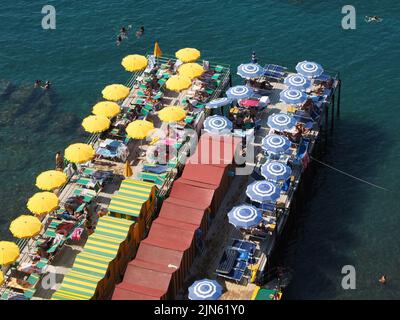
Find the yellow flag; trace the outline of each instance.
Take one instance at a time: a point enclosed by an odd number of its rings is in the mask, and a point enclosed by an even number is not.
[[[154,56],[156,57],[160,57],[162,56],[162,52],[158,44],[158,42],[155,42],[154,51]]]

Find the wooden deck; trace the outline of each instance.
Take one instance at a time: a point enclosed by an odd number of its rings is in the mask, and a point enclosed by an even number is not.
[[[232,225],[228,222],[227,213],[235,206],[243,203],[246,197],[245,192],[247,185],[254,181],[252,177],[248,176],[235,176],[219,210],[210,228],[207,236],[205,240],[205,245],[202,254],[196,257],[189,274],[185,281],[183,289],[179,294],[178,299],[185,299],[188,288],[194,281],[204,278],[217,279],[224,289],[220,300],[250,300],[257,286],[250,281],[251,275],[251,271],[245,276],[248,278],[240,283],[236,283],[218,276],[215,272],[225,248],[230,242],[232,238],[243,239],[243,235]],[[256,149],[255,154],[261,154],[261,140],[271,131],[267,124],[267,119],[271,114],[281,112],[288,113],[288,105],[280,102],[280,92],[288,87],[282,83],[276,82],[270,82],[273,86],[272,90],[267,94],[270,99],[270,103],[260,116],[261,120],[261,128],[255,132],[255,141],[254,145]],[[302,175],[302,168],[298,167],[293,169],[294,181],[292,187],[286,194],[282,194],[277,203],[283,204],[286,216],[282,228],[287,219],[293,198]],[[275,241],[272,237],[268,240],[257,244],[259,251],[259,259],[267,259],[266,251],[271,251],[275,245]],[[319,135],[319,124],[315,123],[313,128],[306,137],[314,139]],[[255,160],[251,165],[258,168],[265,162],[265,158],[259,161]],[[295,152],[294,148],[291,152]]]
[[[52,261],[47,267],[47,273],[55,277],[57,284],[49,289],[38,285],[35,294],[31,299],[36,300],[50,299],[53,293],[61,286],[63,277],[69,272],[78,254],[84,250],[84,246],[87,240],[87,234],[84,232],[80,241],[72,244],[67,242],[60,250]],[[114,174],[114,178],[111,183],[107,183],[94,200],[101,208],[107,208],[113,196],[119,188],[123,179],[124,163],[110,160],[98,160],[90,162],[90,168],[101,170],[112,170]],[[133,178],[137,178],[142,170],[144,160],[143,155],[149,145],[143,144],[138,140],[131,140],[128,145],[129,154],[128,159],[133,172]],[[193,85],[189,89],[177,93],[164,89],[164,95],[161,101],[162,106],[173,105],[181,105],[182,100],[188,95],[188,91],[192,89]],[[76,182],[79,177],[79,173],[75,173],[70,179],[69,183],[57,193],[60,201],[60,207],[72,195],[77,186]],[[131,107],[131,103],[137,99],[137,95],[138,89],[135,84],[140,74],[136,74],[129,80],[128,84],[132,89],[129,95],[121,104],[121,106],[125,112]],[[34,246],[35,239],[31,239],[22,245],[19,262],[26,262],[30,261],[29,255],[30,251]],[[223,80],[211,97],[213,99],[219,97],[224,87],[228,85],[230,71],[228,72]],[[161,122],[155,114],[149,116],[154,124],[155,128],[165,129],[166,124]],[[95,150],[99,143],[98,135],[93,135],[89,140],[93,145]],[[43,221],[43,234],[50,220],[47,215]],[[201,127],[204,119],[204,111],[199,111],[201,122],[197,125]],[[165,186],[159,186],[159,192],[164,193],[163,188],[168,188],[169,181],[166,181]],[[0,296],[7,287],[3,284],[0,288]]]

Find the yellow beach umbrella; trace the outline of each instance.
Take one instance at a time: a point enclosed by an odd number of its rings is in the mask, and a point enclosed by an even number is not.
[[[114,84],[106,86],[102,91],[102,94],[104,99],[114,101],[118,101],[124,99],[128,96],[130,92],[129,88],[123,85],[119,84]]]
[[[185,63],[179,67],[178,71],[180,75],[186,76],[192,79],[199,77],[205,72],[204,68],[200,65],[196,63]]]
[[[0,265],[6,265],[10,264],[14,262],[19,258],[20,252],[19,248],[15,243],[7,241],[0,241]]]
[[[67,160],[73,163],[84,163],[94,158],[95,152],[92,146],[82,143],[71,144],[66,150],[65,148],[65,153],[64,155]]]
[[[158,114],[159,119],[164,122],[175,122],[182,121],[186,116],[186,112],[182,107],[176,106],[168,106],[159,111]]]
[[[121,108],[120,107],[117,103],[109,101],[102,101],[93,106],[92,113],[98,116],[104,116],[111,119],[117,115],[121,112]]]
[[[32,213],[39,215],[41,215],[49,213],[53,211],[57,208],[59,204],[59,200],[56,194],[49,192],[39,192],[34,195],[28,200],[27,207]]]
[[[97,133],[102,132],[106,130],[110,127],[111,122],[110,121],[107,117],[103,116],[92,115],[87,117],[83,120],[82,125],[85,130],[86,131],[90,133]]]
[[[11,223],[10,228],[9,228],[14,237],[22,239],[25,238],[30,238],[34,237],[39,234],[42,228],[42,224],[40,220],[36,217],[29,215],[21,215],[21,216],[17,218]]]
[[[154,129],[154,125],[150,122],[145,120],[136,120],[128,125],[126,129],[128,136],[134,139],[144,139],[150,131]]]
[[[39,189],[48,191],[56,189],[62,187],[67,181],[67,175],[63,172],[55,170],[51,170],[43,172],[36,178],[36,185]]]
[[[192,84],[192,80],[189,77],[181,75],[177,75],[179,76],[173,76],[168,79],[166,83],[166,88],[172,91],[179,92],[189,88]]]
[[[175,54],[176,58],[177,58],[183,62],[185,63],[189,62],[193,62],[199,59],[201,55],[199,50],[198,50],[194,48],[185,48],[178,50]]]
[[[4,282],[4,275],[2,271],[0,271],[0,284],[1,286]]]
[[[123,67],[124,67],[126,71],[133,72],[140,71],[146,68],[148,64],[148,60],[145,56],[141,55],[133,54],[134,55],[129,55],[123,58],[122,62],[121,63]]]
[[[133,172],[132,171],[131,166],[130,166],[128,161],[127,160],[124,166],[124,173],[125,177],[129,177],[132,176]]]

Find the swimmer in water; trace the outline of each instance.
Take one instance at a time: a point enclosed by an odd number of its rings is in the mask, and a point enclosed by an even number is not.
[[[380,283],[382,284],[386,284],[386,280],[387,282],[386,277],[385,275],[382,275],[380,279],[379,280]]]
[[[40,80],[36,80],[34,84],[35,89],[36,88],[40,87],[42,81]]]
[[[117,45],[119,46],[124,39],[128,39],[128,32],[131,28],[133,26],[129,25],[127,28],[124,26],[121,27],[119,34],[117,37]]]
[[[50,81],[46,81],[45,86],[42,88],[46,89],[50,89],[50,85],[51,85]]]
[[[365,17],[365,21],[369,23],[370,22],[381,22],[382,20],[382,18],[378,16],[374,15],[376,16],[367,16]]]
[[[121,35],[118,35],[117,40],[117,46],[119,46],[121,44],[122,40],[123,40]]]
[[[145,30],[144,31],[144,26],[141,26],[140,30],[136,32],[136,36],[138,39],[143,35]]]

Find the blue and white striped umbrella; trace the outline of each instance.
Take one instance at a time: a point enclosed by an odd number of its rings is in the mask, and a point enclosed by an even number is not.
[[[238,66],[237,70],[237,74],[243,78],[250,79],[258,78],[262,76],[264,76],[263,75],[265,71],[259,64],[255,63],[250,63],[246,64],[242,64]]]
[[[290,104],[300,104],[304,103],[307,99],[308,98],[307,94],[303,91],[295,89],[285,89],[287,90],[283,90],[280,94],[280,100],[285,103]]]
[[[224,98],[220,98],[212,100],[206,104],[206,108],[212,109],[215,108],[222,107],[228,105],[232,103],[232,100],[226,97],[222,97]]]
[[[294,74],[287,76],[284,80],[284,84],[285,84],[291,89],[303,90],[303,91],[307,89],[311,86],[311,81],[307,79],[307,78],[300,74]]]
[[[279,114],[274,114],[268,117],[267,125],[271,128],[280,131],[291,130],[296,124],[296,118],[284,113],[277,113]]]
[[[226,92],[227,97],[233,100],[243,99],[250,98],[254,94],[253,90],[249,87],[241,85],[237,85],[239,86],[236,86],[229,88]]]
[[[202,279],[204,280],[199,280],[194,282],[189,288],[188,290],[189,292],[188,296],[190,300],[216,300],[221,296],[222,292],[222,287],[217,281],[208,279]]]
[[[249,185],[248,186],[246,190],[246,194],[250,199],[251,200],[256,202],[263,203],[271,201],[275,201],[279,198],[281,190],[279,186],[272,182],[264,180],[260,180],[262,181],[256,181]]]
[[[321,65],[318,64],[318,63],[306,61],[301,61],[303,62],[299,62],[296,66],[296,71],[300,74],[306,77],[311,78],[320,76],[324,71],[324,70]]]
[[[274,134],[270,134],[263,138],[262,143],[262,149],[268,152],[279,154],[280,153],[284,153],[290,148],[291,144],[290,140],[284,136]]]
[[[229,222],[236,227],[243,228],[247,229],[256,226],[262,219],[261,211],[257,208],[253,206],[249,205],[241,205],[233,208],[228,214]]]
[[[288,166],[281,162],[275,161],[270,161],[261,166],[261,174],[265,179],[270,180],[275,182],[286,181],[290,176],[292,172],[292,169]]]
[[[204,129],[206,132],[218,134],[224,134],[229,133],[233,130],[233,125],[231,121],[225,117],[224,116],[216,115],[212,115],[214,116],[207,117],[205,121],[204,122]]]

